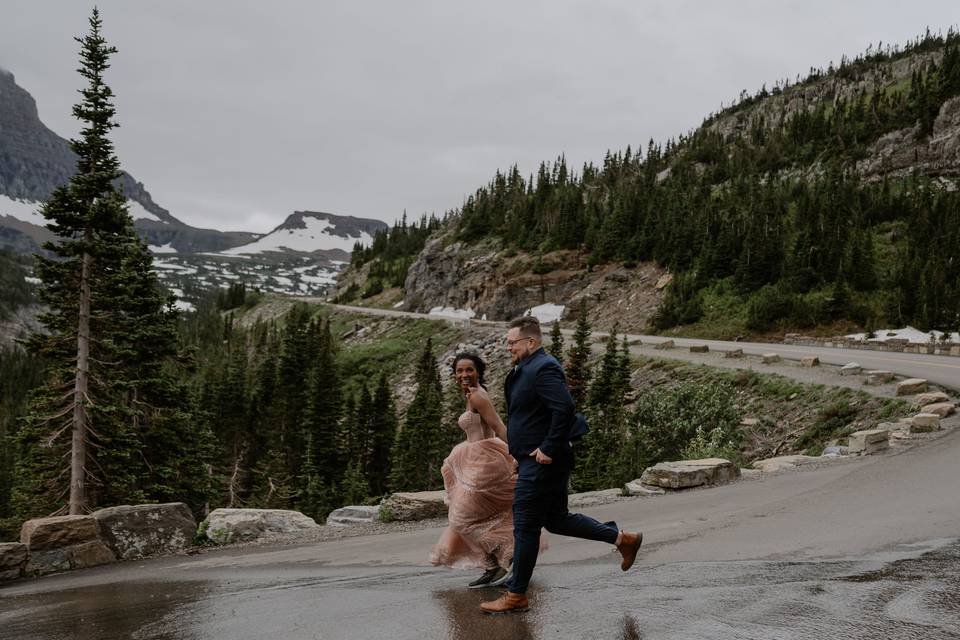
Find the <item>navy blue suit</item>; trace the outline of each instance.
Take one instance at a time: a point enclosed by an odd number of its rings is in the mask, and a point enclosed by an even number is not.
[[[513,508],[515,548],[514,552],[513,575],[507,586],[511,593],[525,593],[537,559],[541,529],[545,528],[552,533],[606,542],[614,544],[619,533],[615,522],[601,523],[582,514],[569,514],[567,500],[568,481],[573,465],[573,457],[569,441],[575,418],[575,405],[566,385],[564,372],[558,361],[540,348],[522,361],[507,375],[505,385],[508,419],[507,430],[510,453],[517,459],[519,467]],[[541,465],[530,455],[537,447],[554,461],[548,465]]]

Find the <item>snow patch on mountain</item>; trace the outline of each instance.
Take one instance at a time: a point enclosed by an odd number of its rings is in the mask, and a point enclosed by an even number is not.
[[[340,236],[330,233],[330,229],[336,229],[336,225],[324,218],[303,217],[304,228],[280,227],[252,243],[222,251],[222,255],[248,255],[266,252],[292,251],[307,252],[322,250],[340,249],[349,253],[357,241],[369,246],[373,240],[372,236],[365,232],[361,232],[356,236]]]
[[[19,220],[43,227],[48,222],[40,212],[43,203],[38,201],[13,199],[4,194],[0,194],[0,215],[9,215]],[[134,220],[145,219],[162,222],[160,218],[146,210],[142,204],[133,200],[127,200],[129,211]]]
[[[39,226],[45,225],[46,221],[42,214],[38,212],[43,203],[37,201],[13,199],[4,194],[0,194],[0,215],[8,215],[16,219]]]

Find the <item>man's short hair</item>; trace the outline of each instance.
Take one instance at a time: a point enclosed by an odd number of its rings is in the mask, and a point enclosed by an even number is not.
[[[533,316],[526,315],[518,317],[509,322],[508,329],[518,328],[521,337],[526,338],[534,338],[538,341],[542,341],[542,334],[539,320]]]

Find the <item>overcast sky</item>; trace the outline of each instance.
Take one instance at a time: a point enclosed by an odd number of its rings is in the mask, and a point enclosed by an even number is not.
[[[960,1],[716,0],[383,1],[99,0],[107,40],[119,49],[106,78],[116,95],[119,123],[114,138],[122,166],[145,185],[157,202],[189,225],[266,232],[295,210],[309,209],[393,221],[405,208],[410,216],[456,208],[470,192],[490,180],[495,170],[517,164],[525,175],[562,153],[578,169],[586,161],[601,162],[606,150],[645,146],[650,137],[660,142],[696,127],[707,114],[738,95],[863,51],[870,43],[903,43],[930,28],[935,31],[960,23]],[[69,113],[82,81],[76,73],[78,48],[71,36],[85,34],[92,2],[81,0],[0,0],[0,62],[37,100],[41,119],[60,136],[71,137],[80,129]]]

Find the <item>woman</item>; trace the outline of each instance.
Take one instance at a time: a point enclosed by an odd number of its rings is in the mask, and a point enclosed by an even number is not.
[[[508,570],[513,554],[513,527],[512,506],[516,474],[516,462],[508,452],[506,427],[496,412],[485,389],[485,363],[479,356],[468,353],[458,353],[452,367],[454,378],[466,400],[465,412],[459,417],[458,424],[466,434],[466,440],[455,446],[444,462],[441,470],[447,495],[449,524],[430,554],[432,564],[458,568],[481,567],[486,570],[481,577],[469,584],[469,589],[501,585],[508,579]]]

